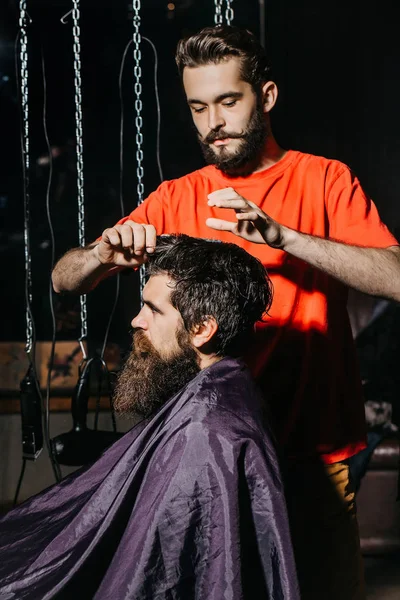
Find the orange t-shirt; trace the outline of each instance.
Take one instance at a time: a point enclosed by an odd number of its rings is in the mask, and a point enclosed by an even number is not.
[[[213,166],[208,166],[176,180],[165,182],[122,222],[129,218],[137,222],[153,224],[158,233],[184,233],[192,236],[234,242],[259,259],[267,268],[274,287],[274,299],[267,322],[258,325],[254,342],[246,359],[265,394],[277,437],[288,457],[299,460],[319,454],[325,462],[330,463],[345,459],[365,447],[365,419],[357,364],[346,307],[347,290],[341,283],[283,251],[245,241],[229,233],[212,230],[205,223],[208,217],[236,220],[233,211],[208,207],[207,194],[230,186],[245,198],[252,201],[279,223],[304,233],[360,246],[389,247],[398,243],[381,221],[375,206],[363,191],[358,180],[347,166],[337,161],[289,150],[284,158],[270,168],[247,177],[228,178]]]

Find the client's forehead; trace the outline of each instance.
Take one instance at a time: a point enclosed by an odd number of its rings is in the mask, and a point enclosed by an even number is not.
[[[170,296],[173,283],[170,276],[166,274],[157,274],[151,276],[145,286],[143,293],[143,299],[145,303],[148,302],[167,308],[169,307],[173,308],[170,300]]]

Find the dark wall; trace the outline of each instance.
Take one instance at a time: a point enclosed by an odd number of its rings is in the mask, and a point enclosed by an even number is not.
[[[280,89],[279,103],[272,116],[274,132],[283,146],[336,158],[348,163],[355,171],[391,229],[400,224],[399,132],[400,50],[395,3],[384,1],[374,5],[353,0],[331,3],[314,0],[282,0],[266,3],[266,44]],[[48,171],[43,124],[43,93],[42,52],[45,64],[48,131],[51,145],[57,149],[50,205],[56,240],[56,258],[78,243],[75,176],[72,29],[71,15],[64,26],[59,18],[70,9],[70,2],[38,0],[27,4],[32,21],[29,30],[29,82],[31,151],[32,255],[35,312],[38,338],[50,338],[48,291],[51,257],[45,199]],[[82,0],[81,24],[84,133],[84,162],[87,240],[91,240],[120,216],[120,107],[118,83],[122,54],[132,35],[131,11],[125,1],[94,2]],[[0,170],[0,251],[2,255],[3,322],[0,336],[4,340],[24,338],[23,198],[21,177],[19,111],[14,66],[14,45],[18,22],[17,2],[2,2],[0,13],[0,117],[2,156]],[[176,10],[168,11],[166,0],[142,0],[142,35],[150,37],[158,49],[161,114],[161,160],[165,179],[175,178],[203,164],[191,127],[190,116],[185,105],[173,59],[177,39],[213,22],[214,3],[210,0],[175,0]],[[143,43],[142,50],[145,190],[147,194],[160,183],[156,160],[156,106],[153,82],[154,57],[149,44]],[[124,142],[123,197],[126,213],[136,204],[134,102],[132,81],[133,61],[129,51],[121,80],[124,105]],[[90,336],[101,339],[114,295],[115,281],[109,281],[89,297]],[[137,282],[134,276],[123,278],[123,293],[110,338],[123,338],[137,305]],[[59,338],[75,338],[78,332],[79,316],[77,300],[62,298],[57,300]],[[235,23],[260,33],[259,6],[256,0],[234,0]]]
[[[315,153],[337,158],[350,165],[359,176],[365,188],[375,201],[385,221],[393,228],[400,223],[399,199],[400,195],[400,179],[398,175],[400,162],[399,147],[400,122],[397,99],[400,91],[400,44],[396,22],[396,3],[385,0],[379,3],[367,3],[353,0],[330,3],[315,0],[301,1],[285,0],[269,5],[268,40],[271,57],[281,84],[281,102],[276,113],[275,127],[284,145]]]

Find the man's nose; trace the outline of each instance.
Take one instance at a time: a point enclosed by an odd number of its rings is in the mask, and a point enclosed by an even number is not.
[[[212,130],[216,130],[224,126],[225,125],[225,121],[218,107],[210,107],[208,113],[208,125],[211,131]]]

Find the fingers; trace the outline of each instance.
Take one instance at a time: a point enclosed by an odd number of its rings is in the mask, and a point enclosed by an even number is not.
[[[246,212],[237,213],[236,217],[238,221],[238,229],[244,225],[253,225],[261,235],[266,242],[268,229],[272,227],[276,224],[264,213],[260,209],[256,210],[250,210]]]
[[[206,225],[211,228],[216,230],[223,231],[228,231],[232,233],[237,233],[237,223],[215,218],[208,218],[206,221]]]
[[[139,224],[129,220],[124,223],[105,230],[102,235],[102,241],[117,250],[125,252],[128,251],[136,256],[142,256],[145,252],[152,253],[156,245],[156,229],[151,225]]]
[[[225,199],[236,198],[241,198],[241,196],[233,189],[235,188],[228,187],[227,188],[223,188],[215,191],[211,193],[208,195],[208,199],[213,202]]]
[[[232,188],[226,188],[212,192],[208,196],[208,205],[212,207],[227,208],[231,208],[237,210],[242,210],[247,208],[247,201],[243,198]]]
[[[210,201],[208,201],[208,205],[212,207],[225,208],[230,208],[238,211],[248,209],[248,202],[243,199],[236,199],[230,198],[232,199],[221,199]]]
[[[238,221],[252,221],[254,222],[260,219],[260,215],[255,211],[250,211],[248,212],[242,212],[237,214],[236,217],[237,217]]]
[[[213,229],[224,231],[228,231],[237,235],[241,235],[244,231],[243,227],[246,226],[246,233],[248,233],[255,229],[255,223],[259,217],[256,213],[241,213],[237,215],[238,222],[233,222],[221,219],[215,218],[208,218],[206,221],[206,225]]]
[[[232,188],[225,188],[213,192],[208,195],[208,206],[222,208],[230,208],[235,210],[238,214],[241,212],[248,212],[250,208],[260,216],[264,214],[254,203],[242,197]]]
[[[228,231],[234,234],[249,239],[249,229],[253,229],[252,221],[256,221],[266,215],[253,203],[240,196],[233,188],[224,188],[213,192],[208,195],[208,205],[212,207],[235,209],[237,221],[234,222],[216,218],[207,218],[206,225],[213,229],[221,231]]]
[[[146,241],[145,245],[147,254],[148,253],[153,253],[156,246],[156,241],[157,233],[155,227],[152,225],[144,225],[145,230],[146,234]]]

